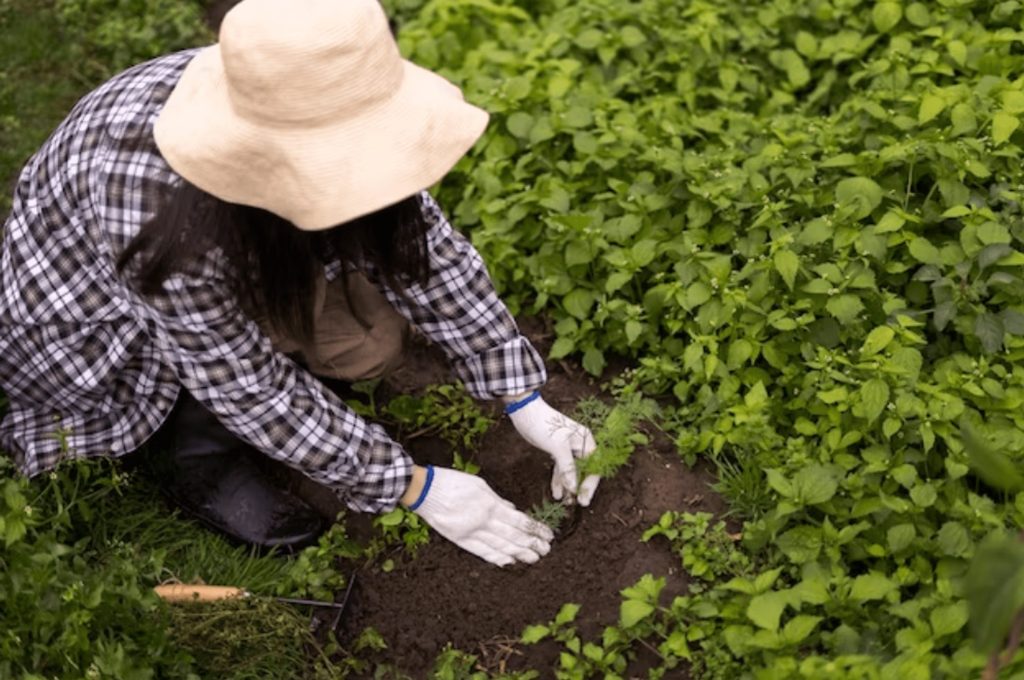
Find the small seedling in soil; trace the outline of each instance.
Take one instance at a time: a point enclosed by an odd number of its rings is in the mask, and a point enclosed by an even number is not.
[[[372,539],[365,553],[371,562],[386,553],[404,550],[409,556],[414,558],[420,547],[429,543],[429,531],[427,525],[413,512],[399,507],[374,519],[373,524],[379,533]],[[382,562],[382,568],[386,573],[395,567],[393,559],[387,558]]]
[[[568,515],[568,508],[560,502],[546,499],[542,503],[536,504],[529,509],[527,514],[532,518],[543,523],[557,533]]]

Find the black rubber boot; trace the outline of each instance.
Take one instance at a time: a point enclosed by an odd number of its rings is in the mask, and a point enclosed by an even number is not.
[[[170,501],[188,515],[240,542],[262,548],[292,551],[314,544],[325,527],[321,516],[305,502],[274,484],[264,471],[264,456],[236,437],[222,425],[213,414],[183,389],[171,415],[150,447],[150,467],[158,483]]]

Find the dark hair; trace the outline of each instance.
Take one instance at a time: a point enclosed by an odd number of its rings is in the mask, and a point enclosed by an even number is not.
[[[313,301],[316,282],[324,263],[335,257],[350,266],[371,273],[401,295],[414,283],[425,284],[430,272],[426,240],[428,225],[418,195],[326,230],[305,232],[286,220],[264,209],[225,202],[186,182],[170,192],[152,219],[146,222],[119,257],[116,266],[121,273],[132,263],[130,279],[143,295],[154,295],[171,274],[184,271],[211,249],[219,248],[230,262],[233,292],[242,307],[263,312],[276,329],[307,345],[313,338]],[[350,305],[361,324],[366,325],[355,306]]]

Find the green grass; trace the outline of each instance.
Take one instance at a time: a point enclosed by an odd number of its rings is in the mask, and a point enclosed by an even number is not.
[[[165,507],[153,482],[136,474],[125,474],[120,463],[101,460],[65,464],[54,472],[29,481],[15,474],[10,465],[0,458],[0,602],[0,677],[27,677],[23,671],[60,675],[95,666],[108,677],[137,677],[141,668],[163,677],[213,677],[231,679],[344,677],[346,663],[357,663],[352,656],[341,662],[329,659],[345,653],[330,636],[316,640],[310,630],[310,612],[304,607],[278,603],[273,595],[327,598],[344,585],[336,559],[347,551],[342,524],[326,534],[319,545],[291,559],[235,545]],[[168,606],[157,599],[151,588],[165,581],[237,586],[254,594],[244,601]],[[151,659],[133,659],[139,649],[150,649]],[[330,587],[327,593],[315,589],[324,583]]]
[[[259,554],[255,549],[233,544],[216,534],[168,509],[159,498],[159,491],[150,481],[133,476],[121,495],[108,499],[95,510],[89,529],[91,539],[101,544],[125,546],[143,560],[159,553],[160,568],[156,575],[160,581],[173,581],[241,586],[255,593],[273,594],[289,574],[290,561],[277,556]]]
[[[131,65],[168,52],[213,41],[213,36],[202,20],[204,1],[156,0],[0,0],[0,184],[0,214],[5,214],[11,204],[10,188],[22,166],[51,133],[79,98],[117,72]]]
[[[6,213],[10,206],[10,188],[23,164],[48,136],[79,97],[87,90],[89,85],[72,76],[72,53],[63,37],[63,30],[51,2],[36,3],[25,0],[0,0],[0,100],[0,181],[4,192],[0,197],[0,214]]]

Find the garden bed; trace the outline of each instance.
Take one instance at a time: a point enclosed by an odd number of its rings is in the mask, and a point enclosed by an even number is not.
[[[638,447],[628,464],[615,477],[603,480],[591,505],[566,519],[550,553],[536,564],[499,568],[488,564],[434,534],[415,556],[397,555],[389,572],[381,568],[382,560],[359,569],[339,633],[343,644],[353,641],[367,626],[379,631],[388,647],[379,659],[415,677],[426,677],[437,656],[448,644],[477,656],[480,667],[492,672],[534,669],[543,672],[556,667],[560,646],[550,641],[528,646],[519,641],[525,626],[550,621],[564,603],[582,604],[575,626],[584,638],[599,636],[604,626],[617,623],[622,589],[634,585],[643,574],[665,577],[664,602],[683,592],[687,583],[678,558],[661,539],[642,543],[641,534],[667,510],[722,513],[726,505],[710,488],[714,478],[703,466],[692,471],[683,465],[670,440],[652,434],[651,445]],[[546,454],[526,445],[506,418],[499,418],[483,439],[473,459],[481,468],[479,473],[496,491],[523,510],[545,501],[552,467]],[[388,393],[413,393],[428,385],[454,380],[437,351],[417,343],[404,367],[388,380],[382,391]],[[553,364],[543,394],[553,407],[570,413],[581,399],[600,395],[598,382],[567,364]],[[433,436],[409,440],[407,447],[418,464],[452,465],[451,447]],[[342,508],[327,495],[307,487],[306,492],[328,516]],[[356,536],[364,535],[369,517],[349,516],[349,531]]]

